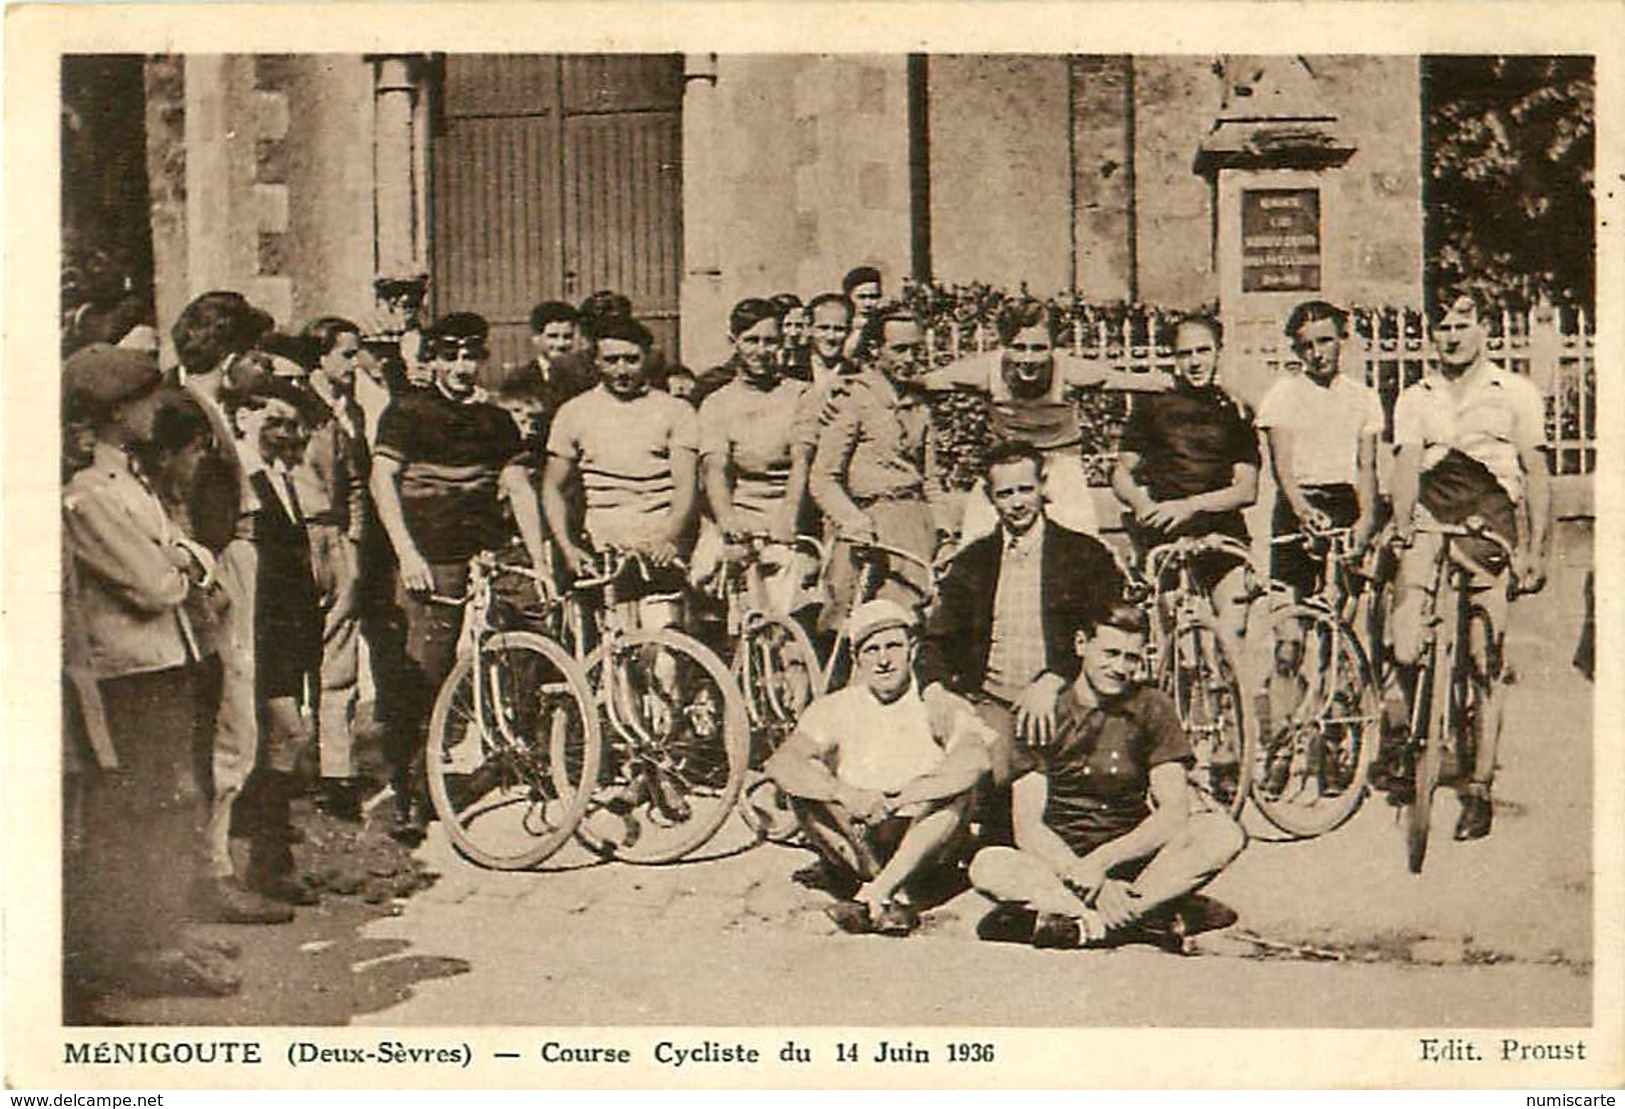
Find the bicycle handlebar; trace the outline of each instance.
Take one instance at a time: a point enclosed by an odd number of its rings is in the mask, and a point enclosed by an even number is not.
[[[882,543],[851,540],[847,540],[854,552],[854,556],[860,560],[869,560],[878,561],[878,556],[895,557],[915,565],[924,570],[934,578],[944,571],[952,558],[936,561],[921,556],[914,552]]]
[[[1245,544],[1231,536],[1220,534],[1175,538],[1152,549],[1146,556],[1145,562],[1149,578],[1160,576],[1166,563],[1178,558],[1187,558],[1201,553],[1214,552],[1228,553],[1250,563],[1252,559],[1252,552]]]
[[[1418,523],[1414,528],[1415,532],[1423,534],[1434,534],[1450,538],[1474,538],[1488,541],[1500,549],[1510,562],[1516,558],[1512,544],[1482,520],[1471,517],[1468,522],[1461,524]],[[1399,538],[1397,532],[1390,538],[1390,542],[1397,542]]]
[[[805,535],[797,535],[788,540],[781,540],[764,533],[750,533],[725,542],[724,551],[727,558],[759,557],[767,548],[777,546],[806,551],[816,557],[821,566],[828,562],[828,548],[820,539]]]
[[[624,575],[629,568],[635,567],[646,582],[651,579],[651,569],[648,559],[641,551],[606,548],[599,555],[611,566],[607,571],[596,576],[577,577],[571,583],[572,590],[581,591],[601,588],[616,581]],[[688,569],[687,563],[680,557],[674,556],[667,565],[685,574]]]
[[[465,605],[474,595],[476,582],[503,574],[516,574],[530,579],[543,587],[551,595],[552,585],[546,574],[530,566],[519,563],[502,563],[495,551],[482,551],[469,559],[470,587],[462,596],[456,597],[431,592],[428,596],[429,602],[453,606]]]

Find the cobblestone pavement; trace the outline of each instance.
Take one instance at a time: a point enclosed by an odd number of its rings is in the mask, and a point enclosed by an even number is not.
[[[813,857],[802,849],[754,842],[740,822],[731,822],[698,860],[657,868],[600,862],[573,845],[533,873],[489,873],[460,860],[437,830],[418,853],[437,881],[378,916],[330,904],[285,929],[257,929],[244,997],[222,1001],[151,1002],[123,1009],[124,1019],[205,1023],[342,1022],[388,1025],[800,1024],[1455,1026],[1588,1024],[1591,1004],[1591,687],[1571,670],[1586,550],[1576,547],[1562,564],[1548,595],[1520,603],[1508,656],[1517,671],[1503,752],[1494,835],[1478,844],[1452,843],[1455,801],[1442,793],[1425,874],[1410,876],[1395,811],[1373,798],[1343,830],[1308,842],[1271,842],[1261,821],[1248,817],[1253,844],[1208,891],[1241,913],[1236,928],[1202,937],[1198,957],[1182,958],[1139,947],[1105,952],[1045,952],[977,942],[973,928],[988,906],[975,892],[962,892],[928,913],[921,932],[906,940],[841,935],[821,912],[829,896],[791,880]],[[323,1005],[300,1004],[301,983],[313,984]]]

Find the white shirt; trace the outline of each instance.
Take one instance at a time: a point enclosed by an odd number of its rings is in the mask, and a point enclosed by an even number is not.
[[[1528,379],[1483,362],[1453,383],[1437,371],[1405,389],[1395,407],[1395,445],[1423,447],[1422,470],[1436,466],[1453,448],[1480,462],[1491,472],[1515,502],[1521,499],[1525,479],[1518,453],[1545,445],[1544,400],[1536,386]]]
[[[917,690],[912,687],[891,704],[882,704],[867,686],[860,682],[818,699],[805,710],[796,726],[796,733],[807,738],[831,762],[831,770],[841,782],[859,789],[894,792],[938,767],[950,749],[967,738],[982,742],[983,728],[973,715],[963,712],[956,717],[952,734],[940,743],[931,730],[928,711]]]
[[[1380,436],[1383,426],[1383,411],[1376,391],[1340,372],[1325,386],[1316,384],[1306,373],[1292,372],[1274,382],[1260,404],[1254,424],[1262,429],[1281,428],[1293,433],[1292,468],[1299,485],[1312,486],[1356,483],[1359,445],[1366,437]]]

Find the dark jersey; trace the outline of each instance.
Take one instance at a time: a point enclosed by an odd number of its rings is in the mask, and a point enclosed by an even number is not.
[[[1164,692],[1148,687],[1136,687],[1123,696],[1086,709],[1069,692],[1058,704],[1056,742],[1042,751],[1023,746],[1016,747],[1012,770],[1014,778],[1033,770],[1046,776],[1047,798],[1043,820],[1075,853],[1083,854],[1130,831],[1148,817],[1150,769],[1165,762],[1192,764],[1193,756],[1172,701]]]
[[[509,413],[490,403],[453,401],[434,387],[403,393],[390,404],[380,420],[375,453],[402,464],[401,495],[406,525],[422,556],[431,563],[460,562],[485,549],[500,547],[509,538],[509,528],[499,498],[499,479],[503,467],[524,458],[518,427]]]

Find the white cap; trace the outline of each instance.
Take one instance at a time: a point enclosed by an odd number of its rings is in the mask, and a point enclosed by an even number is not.
[[[912,633],[918,624],[912,611],[894,601],[883,599],[867,601],[853,610],[847,620],[847,631],[852,650],[857,650],[865,640],[877,632],[897,627],[905,628]]]

